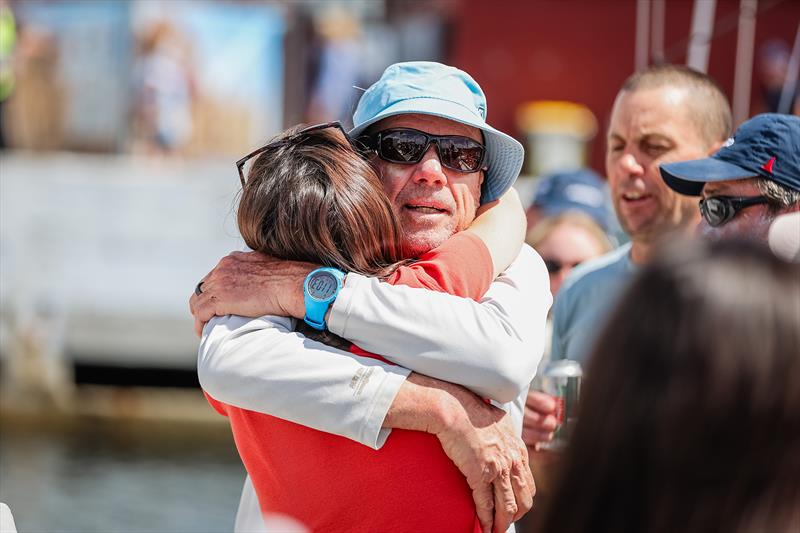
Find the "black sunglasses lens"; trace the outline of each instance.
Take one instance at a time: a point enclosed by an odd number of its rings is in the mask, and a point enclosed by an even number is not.
[[[544,259],[545,266],[550,274],[559,272],[562,268],[562,264],[558,261],[550,259]]]
[[[732,206],[727,202],[720,198],[715,198],[713,197],[702,200],[700,205],[701,209],[701,214],[708,224],[713,227],[717,227],[723,224],[732,218],[733,212]]]
[[[419,161],[424,154],[427,143],[426,136],[420,132],[416,132],[407,130],[399,130],[382,133],[380,136],[379,144],[377,148],[379,156],[383,159],[390,162],[405,164],[415,163]]]
[[[484,153],[484,147],[479,143],[471,139],[464,137],[451,137],[447,138],[440,138],[438,141],[440,159],[443,165],[451,169],[461,172],[474,172],[480,169]]]

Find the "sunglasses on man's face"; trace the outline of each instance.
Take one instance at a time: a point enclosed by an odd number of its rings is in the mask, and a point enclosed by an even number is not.
[[[700,211],[703,218],[711,227],[719,227],[733,219],[739,211],[747,207],[759,204],[767,204],[769,201],[765,196],[747,197],[711,196],[700,200]]]
[[[469,173],[485,170],[482,166],[485,154],[485,146],[476,140],[464,136],[450,135],[432,135],[412,128],[393,128],[360,137],[359,141],[372,150],[383,160],[392,163],[409,165],[419,163],[428,150],[431,143],[435,145],[441,164],[448,169],[463,173]]]

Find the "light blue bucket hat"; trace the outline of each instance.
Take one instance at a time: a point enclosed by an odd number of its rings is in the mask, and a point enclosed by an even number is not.
[[[481,203],[486,203],[497,199],[510,188],[520,173],[524,158],[524,147],[510,136],[495,129],[486,123],[487,108],[485,95],[475,80],[466,73],[456,68],[438,63],[418,61],[393,64],[386,69],[380,79],[363,94],[353,116],[354,127],[349,133],[353,136],[358,136],[374,123],[392,116],[412,113],[436,116],[478,128],[483,132],[486,149],[485,164],[488,168],[482,188]]]

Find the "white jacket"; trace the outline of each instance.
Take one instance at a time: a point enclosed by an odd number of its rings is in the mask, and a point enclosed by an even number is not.
[[[546,268],[537,253],[525,244],[516,260],[496,279],[479,302],[429,290],[391,285],[350,272],[330,312],[329,330],[368,351],[382,355],[399,367],[330,347],[294,333],[295,319],[267,316],[254,319],[235,316],[215,317],[205,326],[199,351],[198,374],[202,388],[215,399],[237,407],[265,413],[354,440],[376,449],[382,446],[391,430],[381,427],[386,414],[406,376],[412,371],[464,386],[507,410],[521,433],[525,396],[544,349],[546,317],[552,302]],[[248,510],[240,507],[237,524],[243,520],[243,514],[260,513],[254,496],[243,494]],[[245,483],[245,493],[253,487]]]

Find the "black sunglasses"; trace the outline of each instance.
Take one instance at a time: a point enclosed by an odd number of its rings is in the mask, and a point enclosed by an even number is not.
[[[439,160],[444,167],[462,173],[470,173],[488,169],[482,166],[485,154],[485,146],[476,140],[464,136],[450,135],[431,135],[425,132],[409,128],[396,128],[380,131],[370,135],[365,135],[359,138],[362,144],[373,151],[383,160],[391,163],[404,164],[415,164],[419,162],[427,151],[431,143],[435,144]]]
[[[547,269],[549,274],[554,274],[559,272],[565,268],[573,268],[579,265],[581,262],[569,263],[563,262],[553,259],[542,258]]]
[[[739,197],[713,196],[699,200],[701,214],[705,221],[712,227],[718,227],[732,220],[740,210],[753,205],[769,203],[769,199],[763,196],[749,197]]]
[[[339,121],[336,121],[309,126],[289,136],[268,144],[248,154],[236,161],[236,165],[242,186],[244,187],[248,173],[243,170],[248,161],[268,150],[283,146],[289,146],[303,142],[311,133],[330,128],[338,129],[356,153],[366,158],[369,154],[369,150],[362,144],[349,136]]]

